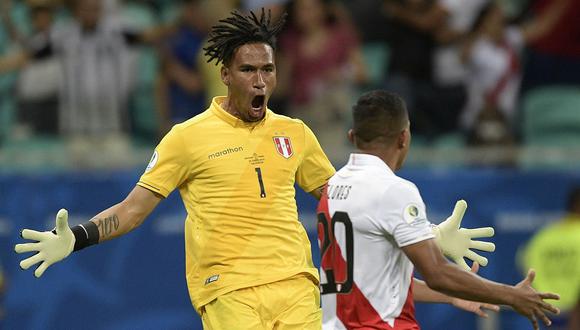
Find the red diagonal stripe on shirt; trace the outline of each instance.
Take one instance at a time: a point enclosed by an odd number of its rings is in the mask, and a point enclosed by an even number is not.
[[[336,315],[347,329],[369,329],[392,330],[418,330],[420,329],[414,315],[415,311],[413,299],[412,281],[407,294],[406,300],[400,315],[395,320],[393,328],[387,322],[386,323],[354,282],[352,290],[349,294],[337,294]],[[321,266],[322,270],[333,269],[337,283],[346,281],[346,262],[342,254],[339,246],[334,238],[334,233],[330,231],[331,235],[331,244],[327,252],[321,258]],[[325,188],[317,209],[317,213],[324,213],[330,222],[327,193]],[[324,238],[319,223],[318,238],[321,243]],[[326,228],[326,230],[332,230],[331,228]]]

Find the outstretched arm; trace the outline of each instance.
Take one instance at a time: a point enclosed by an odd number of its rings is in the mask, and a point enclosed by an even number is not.
[[[545,312],[559,313],[558,309],[544,301],[544,299],[559,299],[559,295],[552,293],[541,293],[534,290],[531,286],[536,273],[531,270],[525,279],[515,286],[506,285],[484,279],[472,273],[464,271],[454,264],[447,262],[433,240],[429,239],[401,248],[413,263],[430,288],[448,295],[467,300],[484,302],[494,304],[511,305],[517,312],[530,319],[535,329],[539,329],[538,318],[548,325],[552,324]]]
[[[21,261],[19,266],[25,270],[36,264],[41,263],[33,274],[39,278],[49,266],[67,257],[70,253],[94,244],[115,238],[127,233],[141,224],[162,199],[159,195],[137,185],[123,201],[101,212],[88,222],[69,229],[68,224],[68,212],[62,208],[58,213],[56,219],[56,228],[52,231],[39,232],[34,230],[26,229],[21,231],[22,238],[33,241],[28,243],[18,244],[14,247],[16,253],[37,252],[34,255]]]
[[[573,1],[569,0],[560,0],[556,1],[552,1],[540,15],[521,25],[521,29],[525,43],[532,43],[545,36],[551,31],[565,13],[569,5]]]
[[[436,2],[428,7],[427,10],[421,10],[392,1],[384,1],[383,8],[383,12],[389,16],[399,20],[412,27],[418,30],[426,32],[432,32],[444,25],[449,14],[446,9]]]
[[[163,197],[155,193],[140,186],[136,186],[126,198],[121,202],[105,210],[93,217],[90,221],[96,225],[99,231],[99,242],[101,242],[121,236],[129,232],[143,223],[145,219],[153,210],[163,198]]]
[[[488,317],[488,316],[484,309],[486,309],[498,312],[500,308],[496,305],[466,300],[449,296],[436,291],[429,288],[425,282],[418,279],[414,278],[414,287],[413,292],[414,300],[419,302],[436,303],[443,303],[450,304],[459,309],[474,313],[481,317]],[[479,263],[474,262],[470,272],[476,274],[479,269]]]

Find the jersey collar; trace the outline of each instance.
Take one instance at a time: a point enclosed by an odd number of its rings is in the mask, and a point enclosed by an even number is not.
[[[219,118],[233,127],[244,127],[252,129],[262,125],[268,120],[271,115],[271,110],[267,108],[266,111],[265,116],[262,120],[255,122],[246,122],[234,116],[223,109],[221,105],[227,97],[225,96],[219,96],[213,98],[210,108],[212,112]]]
[[[385,170],[389,173],[394,175],[394,172],[392,170],[383,160],[376,156],[368,154],[360,153],[351,153],[349,158],[348,165],[353,166],[369,166],[378,167]]]

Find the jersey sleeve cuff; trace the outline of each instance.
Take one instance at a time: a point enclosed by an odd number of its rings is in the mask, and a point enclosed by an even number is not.
[[[325,177],[325,179],[315,183],[307,187],[303,188],[303,190],[309,193],[318,188],[326,184],[334,174],[334,172]]]
[[[161,188],[142,180],[141,180],[136,184],[146,189],[159,194],[162,195],[166,199],[170,192],[167,190],[163,188]]]
[[[428,234],[421,236],[412,240],[399,244],[399,246],[400,248],[408,246],[416,243],[430,239],[434,239],[436,237],[432,234]]]

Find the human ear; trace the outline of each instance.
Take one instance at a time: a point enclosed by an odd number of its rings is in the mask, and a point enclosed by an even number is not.
[[[349,129],[348,133],[347,134],[348,139],[354,146],[355,144],[355,138],[353,129]]]
[[[221,78],[222,82],[227,86],[229,86],[230,82],[229,70],[226,66],[222,66],[220,70]]]

